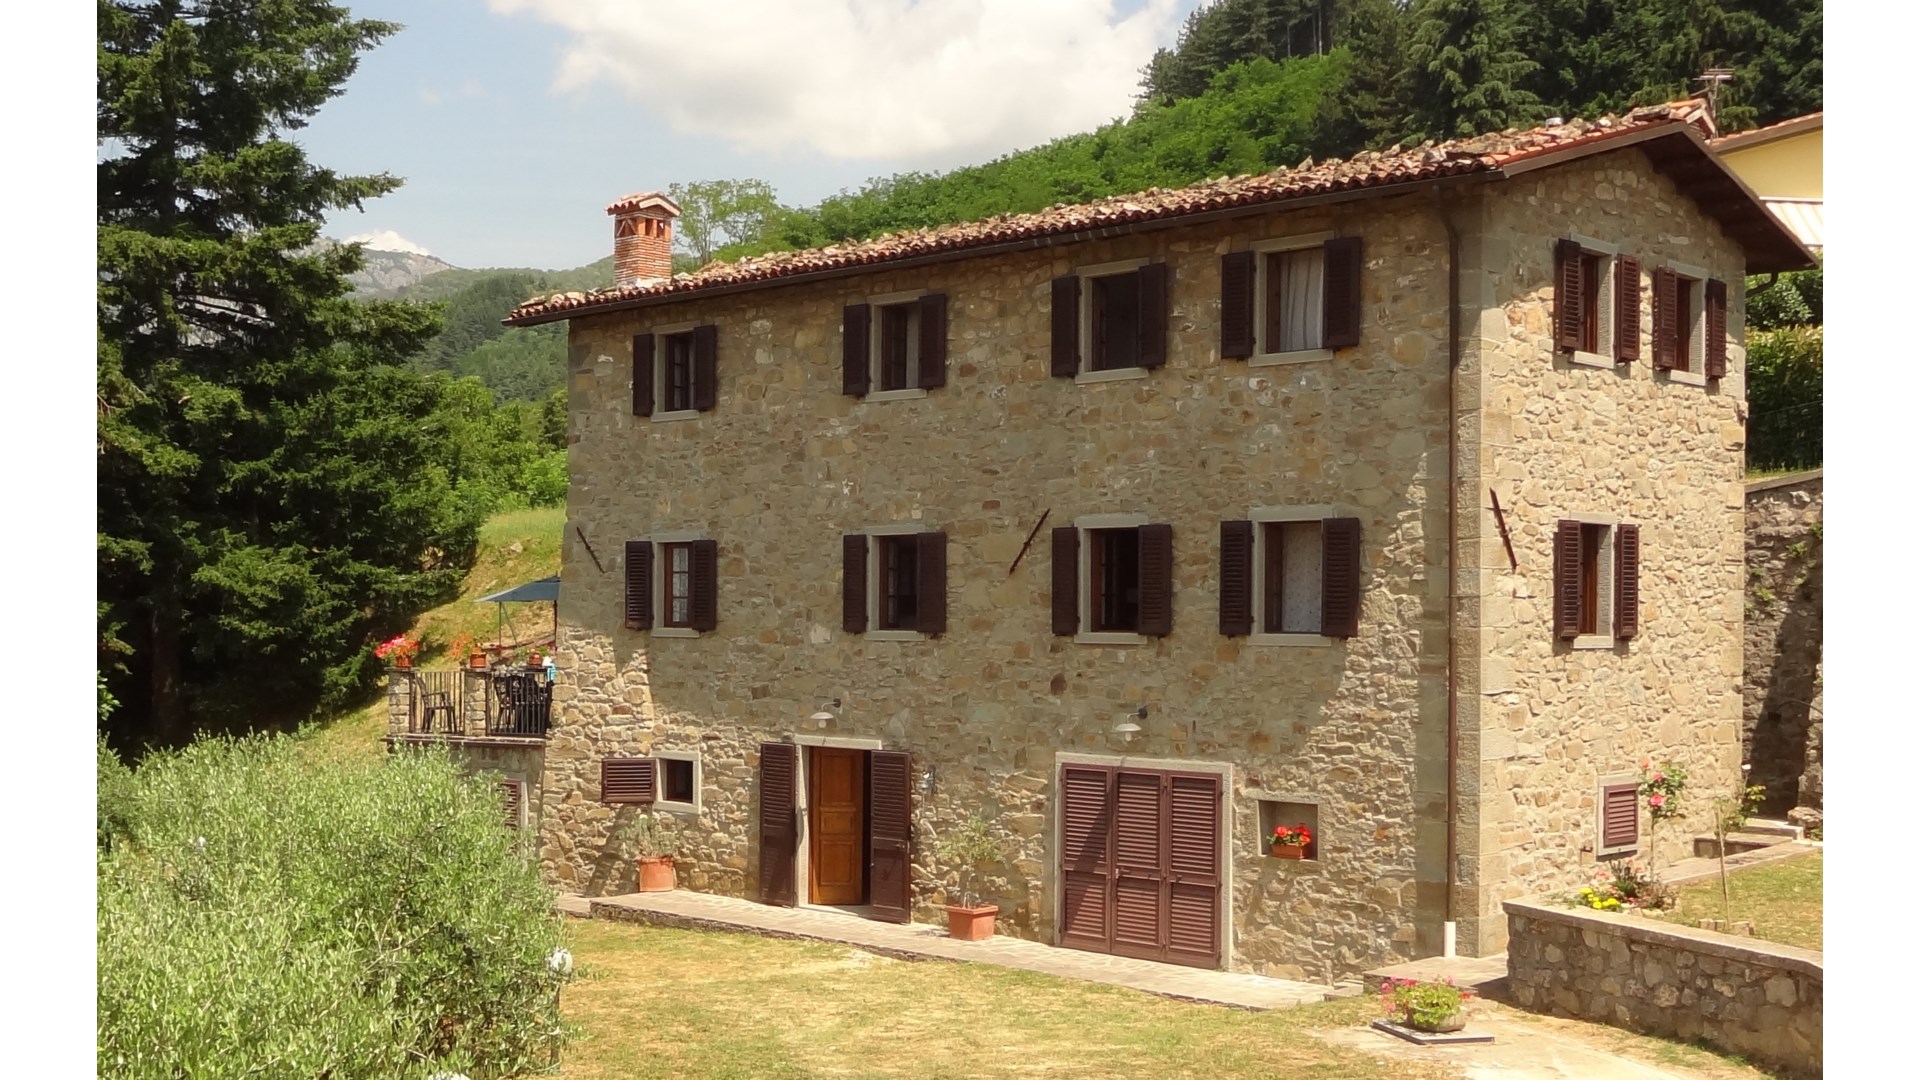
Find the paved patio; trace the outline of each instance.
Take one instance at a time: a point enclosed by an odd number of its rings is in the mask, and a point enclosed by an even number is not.
[[[1332,988],[1317,984],[1180,966],[1060,948],[1002,935],[978,943],[949,939],[943,926],[878,922],[832,909],[775,907],[728,897],[679,890],[592,898],[562,897],[558,909],[579,915],[583,902],[592,916],[669,927],[752,932],[768,936],[835,943],[902,959],[938,959],[982,963],[1119,986],[1176,999],[1256,1010],[1283,1008],[1339,996]]]

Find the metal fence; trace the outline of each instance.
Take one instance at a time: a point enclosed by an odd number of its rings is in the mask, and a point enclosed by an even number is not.
[[[388,696],[390,734],[466,737],[500,737],[545,738],[550,723],[552,687],[545,678],[545,668],[501,667],[491,669],[467,668],[432,670],[395,667],[390,673]]]
[[[1822,398],[1752,413],[1747,424],[1746,464],[1749,470],[1798,470],[1819,467],[1823,462],[1823,425]]]

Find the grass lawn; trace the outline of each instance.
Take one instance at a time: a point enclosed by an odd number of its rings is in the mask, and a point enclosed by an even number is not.
[[[1125,989],[982,965],[899,961],[833,945],[647,927],[598,920],[572,922],[570,933],[580,976],[563,994],[563,1015],[581,1031],[562,1059],[563,1080],[636,1080],[651,1077],[778,1078],[911,1076],[928,1080],[986,1076],[1106,1077],[1118,1075],[1221,1078],[1285,1076],[1321,1080],[1444,1080],[1461,1074],[1436,1062],[1391,1061],[1321,1042],[1298,1029],[1360,1024],[1378,1015],[1375,999],[1364,997],[1265,1013],[1177,1002]]]
[[[1732,919],[1753,921],[1757,938],[1814,950],[1822,949],[1823,921],[1823,853],[1816,852],[1729,873]],[[1720,881],[1717,877],[1682,887],[1676,923],[1695,926],[1701,918],[1724,918]]]

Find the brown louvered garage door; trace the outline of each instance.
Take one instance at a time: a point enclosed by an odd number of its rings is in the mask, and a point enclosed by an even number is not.
[[[1063,946],[1200,967],[1220,966],[1220,779],[1217,775],[1074,764],[1062,766],[1061,821],[1062,853],[1060,941]]]

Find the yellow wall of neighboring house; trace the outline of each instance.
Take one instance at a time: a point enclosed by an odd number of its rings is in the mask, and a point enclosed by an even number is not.
[[[1756,193],[1767,198],[1823,199],[1822,187],[1823,133],[1820,129],[1723,153],[1720,158]]]

